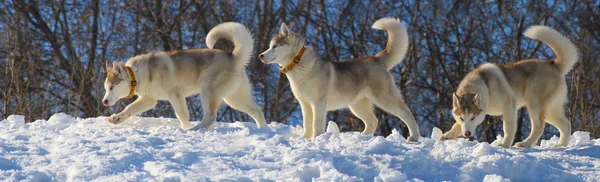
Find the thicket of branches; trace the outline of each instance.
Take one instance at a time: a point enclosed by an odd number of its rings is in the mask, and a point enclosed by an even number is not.
[[[579,48],[582,54],[581,60],[567,77],[569,89],[569,103],[566,108],[574,130],[590,131],[595,139],[600,136],[600,102],[597,98],[600,91],[599,77],[600,67],[600,2],[588,0],[580,1],[417,1],[328,1],[324,0],[304,1],[271,0],[237,1],[141,0],[41,1],[22,1],[0,0],[0,120],[12,114],[25,115],[29,121],[47,118],[54,113],[61,112],[80,117],[106,116],[122,110],[132,100],[122,100],[117,106],[110,108],[102,106],[100,100],[103,95],[104,60],[124,61],[135,55],[159,51],[196,48],[205,48],[204,37],[211,28],[222,22],[237,21],[249,27],[256,37],[255,55],[265,50],[282,21],[291,24],[293,30],[307,36],[307,44],[316,47],[324,59],[336,61],[375,54],[385,47],[386,33],[370,28],[372,23],[381,17],[397,17],[406,23],[411,39],[409,54],[401,65],[393,69],[397,86],[402,88],[407,101],[417,119],[423,133],[428,134],[435,126],[447,131],[453,122],[450,112],[452,93],[464,75],[484,62],[505,63],[531,58],[553,59],[556,55],[546,46],[523,36],[522,32],[531,25],[548,25],[569,37]],[[247,67],[254,89],[254,96],[265,112],[267,120],[300,125],[300,109],[290,90],[287,78],[278,72],[276,67],[264,65],[255,57]],[[360,131],[365,126],[346,109],[328,113],[328,119],[337,122],[343,131]],[[377,114],[380,119],[379,135],[388,135],[395,128],[405,135],[407,131],[401,120],[377,109]],[[502,132],[500,117],[488,117],[487,122],[480,127],[478,133],[482,141],[491,141]],[[249,116],[224,106],[219,113],[219,121],[249,121]],[[142,115],[149,116],[175,117],[169,103],[161,102],[156,108]],[[529,134],[529,122],[525,108],[519,113],[518,142]],[[200,97],[187,98],[192,120],[201,120]],[[547,126],[544,138],[559,133],[551,126]],[[219,48],[231,50],[231,45],[224,41]]]

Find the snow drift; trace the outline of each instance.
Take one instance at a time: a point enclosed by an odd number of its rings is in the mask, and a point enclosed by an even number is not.
[[[298,137],[302,128],[275,123],[260,129],[253,123],[238,122],[232,123],[218,123],[214,129],[206,131],[185,132],[179,129],[179,124],[175,119],[134,117],[121,125],[108,124],[107,117],[89,118],[76,118],[63,114],[56,114],[47,119],[25,124],[24,117],[12,115],[0,123],[0,180],[19,181],[145,181],[149,180],[170,181],[272,181],[422,181],[598,181],[600,174],[600,139],[590,140],[588,132],[575,132],[569,148],[549,149],[559,138],[542,141],[540,146],[528,149],[515,148],[506,149],[483,143],[461,139],[441,142],[424,137],[417,142],[409,143],[396,132],[387,137],[364,136],[357,132],[340,133],[334,123],[330,122],[327,133],[310,142]],[[434,130],[433,136],[439,136],[439,130]]]

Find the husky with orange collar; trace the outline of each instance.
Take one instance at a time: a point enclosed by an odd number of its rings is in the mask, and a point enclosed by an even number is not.
[[[403,60],[408,50],[409,40],[406,29],[398,19],[392,18],[383,18],[374,23],[373,28],[388,31],[388,42],[386,48],[376,55],[342,62],[333,62],[320,59],[313,48],[304,46],[305,37],[291,31],[284,22],[281,26],[280,33],[270,42],[270,48],[258,56],[266,64],[276,63],[282,66],[281,72],[287,75],[290,82],[292,92],[301,105],[304,129],[303,137],[309,139],[317,136],[325,132],[326,111],[349,107],[352,113],[365,123],[364,135],[373,135],[377,129],[378,121],[373,112],[373,104],[401,118],[409,128],[410,134],[409,141],[416,141],[420,136],[419,128],[411,112],[405,103],[399,89],[395,86],[393,76],[389,71]]]
[[[116,124],[123,122],[130,117],[150,109],[156,105],[158,100],[168,100],[174,109],[182,129],[186,130],[190,129],[195,130],[209,127],[215,123],[218,109],[223,101],[233,108],[249,114],[256,122],[259,128],[267,124],[266,123],[263,113],[251,95],[251,86],[245,68],[252,54],[254,42],[252,35],[246,27],[238,23],[229,22],[218,25],[207,34],[206,43],[209,49],[196,49],[151,53],[130,58],[125,64],[116,62],[106,64],[107,76],[104,85],[106,92],[103,101],[103,105],[110,106],[114,104],[120,99],[125,97],[130,98],[133,94],[138,95],[138,99],[129,105],[121,112],[110,117],[108,122]],[[202,107],[204,112],[203,118],[199,125],[192,127],[189,121],[189,113],[185,97],[200,94]],[[220,37],[234,42],[235,47],[232,53],[212,48]]]

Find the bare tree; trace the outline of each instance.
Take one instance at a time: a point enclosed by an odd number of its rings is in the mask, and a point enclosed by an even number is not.
[[[101,1],[97,0],[82,2],[60,1],[4,1],[0,6],[0,32],[3,37],[0,41],[0,118],[15,114],[25,115],[31,121],[60,112],[82,117],[95,117],[121,110],[131,100],[123,100],[113,109],[101,106],[100,100],[104,92],[102,86],[104,75],[103,62],[107,60],[125,61],[135,55],[159,51],[168,51],[180,49],[205,48],[204,37],[213,26],[226,21],[236,21],[246,25],[253,31],[256,41],[255,55],[268,48],[270,39],[277,34],[281,22],[289,23],[293,30],[307,36],[307,45],[314,47],[324,60],[338,61],[376,54],[384,48],[387,40],[385,33],[370,28],[373,22],[382,17],[398,17],[406,23],[410,34],[410,48],[406,59],[392,72],[420,126],[422,133],[429,134],[434,126],[447,131],[454,122],[450,114],[452,93],[465,75],[476,67],[486,62],[501,64],[529,58],[551,59],[555,56],[547,46],[523,37],[522,32],[531,25],[544,25],[551,26],[569,37],[580,48],[582,59],[567,77],[569,88],[568,114],[573,123],[573,129],[591,132],[593,137],[599,137],[600,101],[594,97],[600,92],[599,76],[600,34],[600,4],[594,1],[549,1],[545,3],[502,1],[406,1],[387,0],[377,1],[276,1],[272,0],[240,1],[154,0]],[[254,89],[254,96],[265,112],[267,120],[299,125],[302,117],[296,100],[292,95],[287,77],[279,73],[276,66],[265,65],[255,58],[246,67]],[[337,122],[342,131],[359,131],[365,128],[362,122],[347,109],[329,112],[328,119]],[[380,120],[379,135],[389,135],[394,128],[406,136],[408,130],[399,119],[376,108],[376,114]],[[491,142],[502,131],[501,117],[489,116],[478,132],[481,141]],[[250,121],[249,117],[224,105],[217,118],[221,121]],[[519,112],[519,127],[516,141],[522,140],[529,134],[529,123],[526,108]],[[142,115],[174,117],[171,106],[163,101],[158,106]],[[187,98],[192,120],[200,120],[202,114],[199,97]],[[220,40],[216,48],[232,50],[232,43]],[[559,134],[553,126],[547,126],[544,138]]]

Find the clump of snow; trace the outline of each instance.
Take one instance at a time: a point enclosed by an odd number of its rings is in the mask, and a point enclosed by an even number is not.
[[[71,116],[64,113],[57,113],[59,114],[55,114],[49,118],[50,119],[46,122],[46,126],[48,129],[57,130],[61,130],[68,127],[70,124],[76,122],[75,118],[74,118]]]
[[[490,144],[497,146],[503,139],[503,136],[501,135],[497,135],[496,138],[497,139]]]
[[[590,134],[589,132],[581,131],[575,131],[570,138],[569,143],[569,147],[584,145],[590,143]],[[546,148],[550,148],[559,142],[560,137],[555,135],[556,136],[552,136],[549,140],[542,140],[540,143],[540,147]]]
[[[12,115],[8,117],[7,120],[10,129],[15,129],[21,127],[23,127],[25,124],[25,117],[21,115]]]
[[[572,143],[575,145],[584,145],[589,143],[590,141],[590,134],[589,132],[581,131],[577,131],[573,133],[572,138],[575,139],[575,142],[569,142]]]
[[[391,134],[386,137],[388,140],[392,140],[402,142],[406,142],[406,140],[398,131],[394,129]]]
[[[89,118],[74,118],[65,114],[55,114],[49,119],[25,124],[23,117],[11,116],[0,123],[0,181],[228,181],[447,181],[596,181],[600,175],[600,139],[591,140],[586,132],[574,132],[572,145],[565,149],[550,149],[544,145],[556,143],[558,139],[542,140],[542,146],[529,149],[516,148],[506,149],[485,143],[463,139],[439,141],[424,137],[417,142],[407,142],[396,129],[386,138],[379,136],[365,136],[358,132],[337,132],[335,123],[329,123],[328,132],[309,141],[301,138],[302,128],[273,122],[267,126],[259,129],[254,123],[242,122],[226,123],[218,122],[212,130],[186,132],[180,129],[177,119],[134,117],[119,125],[108,124],[107,117]]]
[[[493,147],[491,146],[487,143],[478,143],[474,149],[473,150],[473,155],[478,156],[482,156],[495,154],[496,153]]]
[[[376,176],[374,182],[393,182],[406,181],[408,180],[406,174],[405,174],[400,171],[392,169],[391,169],[386,168],[382,169],[377,177]]]
[[[483,182],[511,182],[511,180],[510,179],[506,179],[501,176],[493,174],[489,175],[486,175],[483,180]]]
[[[442,130],[436,127],[434,127],[432,131],[431,138],[435,140],[439,140],[439,139],[443,134]]]
[[[549,148],[550,148],[554,145],[558,143],[559,139],[559,137],[557,136],[553,136],[548,140],[542,140],[540,143],[540,147]]]
[[[339,134],[340,133],[338,125],[333,121],[329,121],[328,124],[326,131],[326,132],[331,133],[335,133]]]

